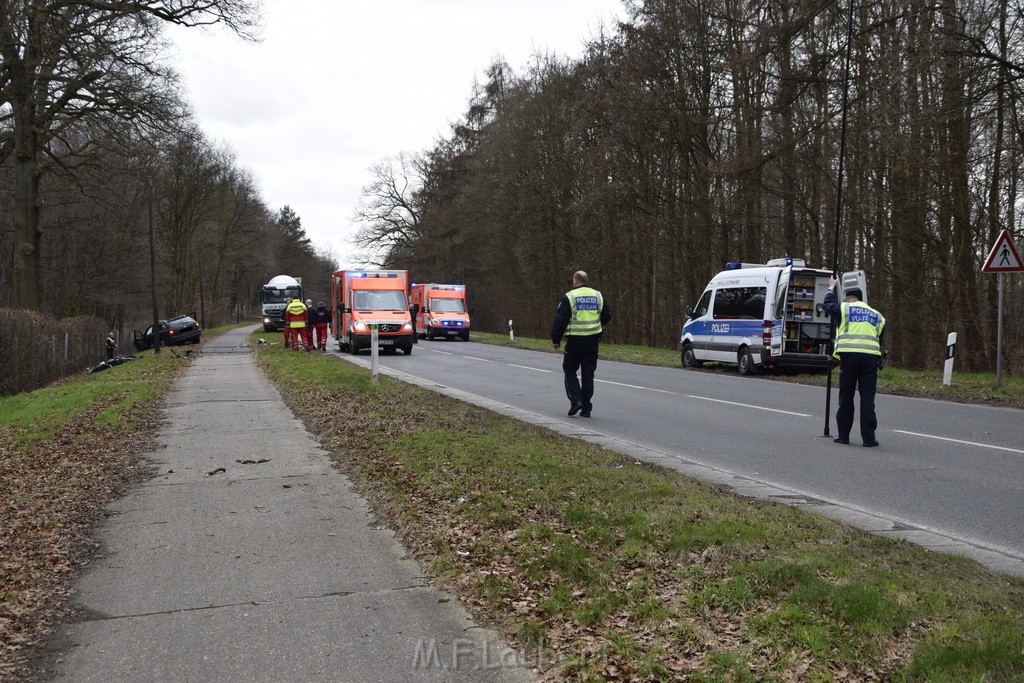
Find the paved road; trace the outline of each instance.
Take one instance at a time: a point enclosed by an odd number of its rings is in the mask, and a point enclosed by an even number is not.
[[[160,474],[114,505],[98,535],[103,550],[74,589],[80,618],[59,628],[49,644],[49,670],[59,679],[82,681],[518,681],[529,679],[530,670],[517,666],[516,656],[494,633],[475,624],[453,598],[428,586],[420,570],[386,529],[378,527],[366,505],[286,407],[275,389],[257,368],[247,347],[247,328],[208,341],[169,399],[157,450],[147,455]]]
[[[599,361],[593,418],[568,417],[560,367],[560,355],[457,341],[420,341],[411,356],[380,355],[381,367],[407,374],[408,379],[443,389],[505,412],[767,498],[799,504],[868,529],[946,551],[966,554],[1000,571],[1024,575],[1024,413],[1020,410],[880,395],[877,400],[880,448],[861,448],[856,424],[850,446],[840,446],[825,437],[825,388],[746,377]],[[357,361],[367,365],[370,357],[361,353]],[[833,388],[831,407],[834,414],[837,392]],[[829,431],[835,435],[834,418]]]

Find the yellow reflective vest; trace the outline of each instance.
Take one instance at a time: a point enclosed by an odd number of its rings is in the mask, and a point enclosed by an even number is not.
[[[290,316],[305,316],[307,313],[307,308],[300,300],[295,300],[288,304],[286,311]],[[302,328],[306,327],[306,319],[296,319],[293,317],[289,317],[289,327],[294,328]]]
[[[578,287],[565,293],[570,305],[571,318],[564,334],[571,336],[586,336],[600,334],[602,330],[600,318],[603,307],[603,297],[599,291],[588,287]]]
[[[851,352],[875,355],[881,355],[880,338],[886,321],[882,314],[861,301],[841,303],[841,317],[837,332],[834,356],[838,357],[844,352]]]

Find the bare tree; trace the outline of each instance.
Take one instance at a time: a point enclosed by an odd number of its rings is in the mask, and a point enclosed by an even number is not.
[[[81,0],[0,0],[0,163],[12,159],[14,168],[14,223],[12,257],[12,305],[36,309],[40,308],[40,262],[41,224],[39,195],[41,178],[51,164],[62,164],[62,158],[84,153],[95,141],[69,136],[79,123],[88,121],[97,126],[110,119],[129,121],[141,128],[177,118],[181,108],[174,91],[175,75],[159,61],[162,27],[169,23],[187,26],[223,24],[244,38],[254,38],[259,16],[257,0]]]
[[[423,183],[424,160],[417,156],[404,153],[375,164],[369,169],[373,180],[362,190],[362,197],[355,211],[354,220],[361,226],[352,242],[363,251],[362,259],[369,264],[382,265],[388,256],[394,258],[408,251],[410,244],[417,236],[420,220],[421,207],[417,205],[417,194]]]

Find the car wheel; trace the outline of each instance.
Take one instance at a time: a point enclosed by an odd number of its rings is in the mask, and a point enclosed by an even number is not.
[[[744,375],[751,375],[756,373],[757,369],[753,357],[748,347],[744,347],[739,350],[737,361],[739,374]]]
[[[698,368],[702,367],[702,361],[698,360],[691,344],[685,344],[682,350],[681,357],[682,366],[690,368]]]

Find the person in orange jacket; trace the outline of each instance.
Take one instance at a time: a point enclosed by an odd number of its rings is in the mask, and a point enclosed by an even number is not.
[[[282,312],[282,322],[283,348],[287,350],[291,347],[291,340],[292,338],[291,329],[287,321],[287,306],[291,304],[292,300],[291,298],[286,298],[284,302],[285,304],[285,308]]]
[[[294,299],[286,305],[285,314],[285,326],[286,334],[290,336],[291,346],[295,351],[301,351],[306,335],[306,329],[308,317],[307,308],[300,299]],[[286,340],[286,348],[289,346]]]

